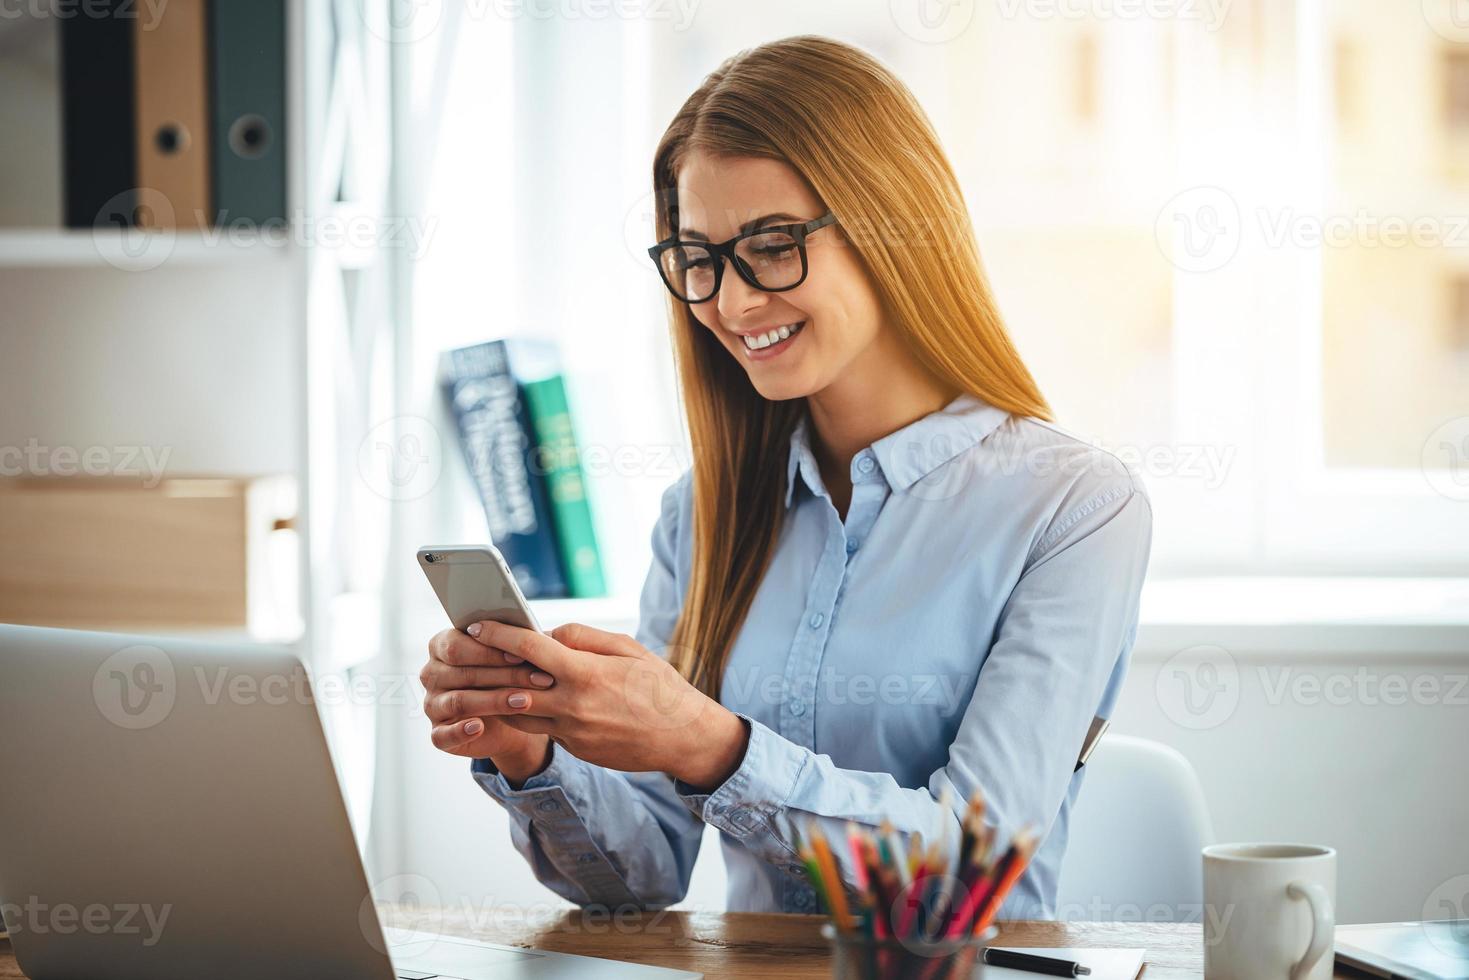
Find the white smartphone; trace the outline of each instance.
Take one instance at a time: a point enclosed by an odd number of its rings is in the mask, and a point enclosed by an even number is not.
[[[491,621],[542,631],[502,555],[491,545],[424,547],[417,551],[418,562],[454,627],[462,632],[474,622]]]

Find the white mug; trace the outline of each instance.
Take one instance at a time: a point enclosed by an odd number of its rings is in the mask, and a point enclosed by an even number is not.
[[[1295,844],[1224,844],[1203,848],[1205,980],[1331,980],[1334,969],[1334,907],[1336,884],[1336,851],[1329,847]]]

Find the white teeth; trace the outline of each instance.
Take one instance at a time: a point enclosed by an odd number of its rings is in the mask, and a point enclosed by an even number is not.
[[[804,322],[781,326],[764,334],[756,335],[744,335],[743,339],[747,349],[754,350],[762,349],[787,338],[802,330]]]

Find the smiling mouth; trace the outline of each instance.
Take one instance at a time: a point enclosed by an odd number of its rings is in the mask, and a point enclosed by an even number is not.
[[[747,351],[759,351],[776,345],[794,336],[803,330],[805,326],[805,320],[794,324],[781,326],[775,329],[762,334],[748,335],[741,335]]]

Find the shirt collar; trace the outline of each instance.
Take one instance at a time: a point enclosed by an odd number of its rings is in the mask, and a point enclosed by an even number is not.
[[[1009,413],[964,392],[939,410],[921,418],[875,441],[869,448],[890,488],[896,492],[904,491],[945,463],[976,445],[1007,420]],[[809,413],[803,412],[791,435],[785,506],[789,507],[793,498],[796,473],[800,471],[809,489],[815,492],[820,485],[819,471],[810,444]]]

